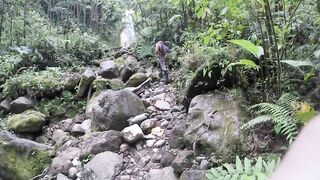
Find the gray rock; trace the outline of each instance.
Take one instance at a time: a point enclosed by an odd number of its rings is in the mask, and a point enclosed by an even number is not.
[[[86,120],[81,123],[81,127],[85,130],[85,133],[90,133],[91,131],[91,126],[92,120],[90,119],[88,119]]]
[[[167,102],[162,100],[158,100],[154,105],[156,108],[163,111],[170,110],[171,108],[170,104]]]
[[[143,139],[144,135],[140,127],[136,124],[133,125],[128,127],[121,131],[120,135],[126,143],[127,143],[131,144]]]
[[[91,174],[89,174],[89,178],[91,178],[97,180],[115,179],[115,176],[119,174],[122,168],[122,159],[118,154],[106,151],[106,152],[101,153],[96,155],[89,163],[85,165],[85,169],[90,169]]]
[[[146,180],[177,180],[176,175],[175,177],[174,171],[172,167],[165,167],[167,168],[159,169],[151,169],[150,171],[145,177]]]
[[[7,126],[9,130],[11,130],[17,133],[33,133],[40,132],[45,122],[45,115],[39,112],[31,110],[28,110],[23,113],[19,114],[16,114],[9,117],[8,120]]]
[[[90,68],[86,68],[85,72],[82,74],[80,82],[77,93],[77,97],[82,97],[86,94],[85,93],[89,87],[96,77],[96,75],[92,69]]]
[[[44,145],[45,144],[40,144],[30,140],[24,139],[19,138],[12,134],[6,131],[1,131],[0,134],[0,177],[4,179],[8,179],[21,180],[30,179],[35,176],[42,173],[45,168],[48,167],[51,161],[50,152],[54,149],[50,146]],[[15,163],[19,162],[19,164]]]
[[[61,127],[63,131],[67,132],[71,132],[72,126],[73,128],[74,123],[72,119],[67,119],[60,122],[60,127]]]
[[[33,108],[34,106],[34,102],[31,100],[25,97],[20,97],[16,99],[10,103],[11,111],[15,113],[21,113],[28,109]]]
[[[199,168],[201,170],[205,170],[209,168],[210,164],[207,160],[205,160],[205,159],[201,161]]]
[[[137,124],[141,124],[141,122],[142,122],[148,118],[147,115],[149,114],[146,113],[142,113],[144,114],[141,114],[131,118],[128,120],[129,124],[130,125]]]
[[[176,156],[172,153],[166,150],[161,150],[160,155],[161,156],[160,165],[163,167],[171,166],[171,165],[174,160]]]
[[[70,147],[60,153],[59,155],[54,158],[53,159],[50,167],[49,168],[49,174],[53,174],[54,175],[59,173],[68,174],[69,169],[73,166],[72,161],[75,158],[80,156],[80,148]]]
[[[229,145],[237,146],[236,148],[242,149],[240,146],[243,139],[240,129],[240,123],[247,119],[243,112],[240,108],[238,103],[229,95],[224,93],[217,93],[215,94],[201,95],[194,98],[191,102],[187,119],[183,121],[181,121],[182,125],[177,126],[182,126],[179,132],[185,132],[182,134],[180,134],[186,142],[190,145],[194,144],[196,150],[195,154],[210,154],[213,152],[217,153],[218,155],[227,157],[228,153],[230,153]]]
[[[11,100],[7,98],[3,100],[0,104],[0,110],[5,111],[3,112],[7,112],[6,113],[11,111],[11,105],[10,107]]]
[[[206,179],[206,175],[205,177],[206,171],[200,170],[187,170],[183,172],[179,180],[202,180]]]
[[[166,120],[162,121],[160,126],[164,128],[168,126],[169,124],[170,123]]]
[[[98,130],[116,130],[120,131],[128,125],[128,120],[129,118],[137,115],[142,114],[145,108],[141,100],[138,96],[131,92],[127,90],[120,90],[118,91],[108,90],[100,93],[104,95],[99,96],[103,99],[94,99],[92,102],[90,99],[89,105],[92,109],[92,129],[97,131]],[[94,103],[96,105],[90,105]]]
[[[180,151],[177,155],[173,162],[172,161],[172,166],[177,173],[180,174],[185,170],[188,168],[190,168],[192,165],[192,161],[194,160],[194,156],[193,151],[189,150],[183,150],[185,151]]]
[[[129,175],[122,175],[121,177],[120,175],[120,180],[130,180],[131,179]]]
[[[100,77],[98,77],[95,81],[94,79],[93,85],[92,83],[94,89],[98,92],[102,91],[107,89],[118,90],[125,88],[123,81],[117,78],[112,79],[108,79]]]
[[[68,172],[68,177],[70,177],[72,179],[76,179],[77,176],[75,175],[79,172],[78,171],[76,167],[71,167]]]
[[[101,63],[100,64],[100,68],[99,75],[103,77],[104,78],[106,78],[110,79],[119,77],[119,71],[118,67],[117,67],[115,62],[111,60],[106,60],[108,61],[105,61]]]
[[[147,140],[146,142],[146,146],[150,148],[152,148],[154,144],[156,141],[157,140],[152,139],[151,140]]]
[[[158,148],[163,147],[166,143],[166,141],[162,139],[160,140],[158,140],[154,145],[154,147]]]
[[[151,132],[151,131],[155,126],[156,124],[154,119],[150,119],[143,121],[140,126],[143,131],[143,132],[147,133],[147,134]]]
[[[73,118],[73,122],[79,124],[80,124],[85,120],[85,116],[83,115],[77,115]]]
[[[64,130],[58,129],[54,131],[52,136],[52,140],[56,142],[63,138],[67,137],[68,133],[63,131]]]
[[[63,174],[61,173],[60,172],[57,176],[56,180],[69,180],[69,178]]]
[[[102,132],[94,132],[87,135],[83,137],[79,147],[81,147],[81,157],[85,157],[91,154],[95,155],[96,154],[106,151],[118,152],[121,144],[120,133],[120,132],[112,130],[108,131]]]
[[[120,77],[123,82],[127,82],[130,77],[134,74],[134,70],[132,68],[128,67],[125,67],[121,70]]]
[[[129,145],[125,143],[124,143],[120,145],[120,152],[123,153],[129,150]]]
[[[66,81],[65,89],[70,90],[74,90],[79,83],[81,79],[81,78],[80,74],[69,74],[65,77]]]
[[[80,125],[82,124],[76,124],[72,127],[71,132],[72,135],[78,137],[76,136],[81,136],[85,134],[86,132],[86,130]]]

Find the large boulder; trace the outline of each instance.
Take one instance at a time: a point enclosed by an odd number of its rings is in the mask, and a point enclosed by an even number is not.
[[[126,82],[134,73],[136,71],[138,62],[136,58],[132,56],[128,56],[124,55],[126,56],[121,57],[116,60],[117,65],[121,70],[120,77],[123,82]]]
[[[7,125],[8,129],[13,131],[17,133],[33,133],[40,132],[45,122],[45,115],[39,112],[31,110],[27,111],[23,112],[25,113],[17,114],[13,115],[8,118],[8,122]]]
[[[32,108],[33,106],[34,108],[34,104],[33,101],[25,97],[20,97],[16,99],[10,103],[11,108],[12,112],[17,113],[21,113],[28,109]]]
[[[231,96],[225,93],[217,93],[215,94],[199,95],[192,99],[189,109],[188,118],[184,121],[180,121],[174,128],[171,135],[171,139],[175,139],[182,138],[189,146],[194,145],[195,154],[203,153],[208,154],[215,153],[222,156],[230,154],[230,150],[237,148],[240,148],[243,137],[240,131],[240,123],[244,121],[246,117],[239,105]]]
[[[123,82],[119,79],[109,79],[101,78],[97,78],[93,83],[93,87],[96,91],[100,91],[108,89],[117,90],[123,89],[125,86]]]
[[[138,86],[148,79],[148,76],[144,73],[137,73],[133,75],[132,75],[126,83],[126,86],[129,87],[134,87]]]
[[[81,78],[80,74],[75,73],[73,74],[66,74],[65,76],[66,86],[65,84],[65,89],[70,90],[74,90],[79,83],[81,79]]]
[[[122,159],[118,154],[111,152],[106,151],[95,156],[94,157],[90,162],[83,167],[85,167],[86,175],[85,179],[106,180],[116,179],[115,178],[115,176],[119,174],[121,172],[122,166]]]
[[[77,97],[83,97],[93,81],[95,80],[96,76],[96,75],[92,69],[90,68],[86,68],[85,72],[82,74],[80,82],[77,93]]]
[[[113,61],[111,60],[107,60],[100,63],[100,68],[99,75],[103,77],[104,78],[108,78],[110,79],[119,77],[120,74],[119,69],[116,65],[117,64]]]
[[[174,160],[171,165],[178,174],[180,174],[186,169],[191,167],[194,159],[194,156],[193,151],[189,150],[184,150],[179,152]]]
[[[85,157],[91,154],[95,155],[96,154],[106,151],[110,151],[115,152],[119,151],[121,143],[120,132],[112,130],[108,131],[102,132],[95,132],[84,136],[79,146],[80,148],[81,146],[81,157]]]
[[[128,121],[127,120],[131,117],[138,115],[144,112],[145,108],[140,98],[136,95],[128,90],[125,89],[117,91],[109,90],[101,92],[102,96],[98,95],[101,99],[96,98],[89,102],[89,108],[91,107],[92,115],[92,129],[101,131],[106,130],[116,130],[120,131],[128,125]],[[90,108],[88,112],[90,115]]]
[[[168,167],[166,167],[162,169],[151,169],[150,171],[145,177],[146,180],[177,180],[177,179],[174,173],[174,169],[170,166]]]
[[[125,142],[131,144],[143,139],[144,135],[140,127],[138,126],[140,125],[135,124],[133,125],[132,125],[123,129],[120,134],[120,135]]]
[[[51,151],[52,147],[42,144],[37,143],[26,139],[22,139],[18,138],[14,135],[6,131],[2,131],[0,134],[0,177],[4,179],[8,179],[21,180],[30,179],[35,176],[42,173],[42,171],[50,164],[51,160],[49,151]]]

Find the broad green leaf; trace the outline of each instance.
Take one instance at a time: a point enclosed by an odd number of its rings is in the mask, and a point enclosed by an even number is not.
[[[245,40],[230,40],[229,42],[236,44],[247,50],[251,53],[257,58],[259,59],[263,54],[264,56],[264,51],[262,47],[258,46],[255,46],[252,42]]]
[[[262,172],[263,165],[262,162],[262,158],[263,157],[259,156],[255,165],[254,170],[255,174],[260,173],[258,172]]]
[[[208,36],[203,37],[203,41],[205,45],[208,45],[210,41],[211,38],[210,35],[206,35]]]
[[[288,60],[283,60],[280,62],[285,63],[289,65],[298,68],[296,67],[307,66],[315,67],[313,63],[308,61],[304,61]]]
[[[245,174],[250,174],[251,172],[251,161],[247,158],[244,159],[244,164]]]

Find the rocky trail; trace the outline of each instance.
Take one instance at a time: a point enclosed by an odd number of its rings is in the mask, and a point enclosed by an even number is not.
[[[206,179],[205,175],[208,169],[214,165],[234,158],[234,151],[241,152],[243,139],[240,130],[240,123],[244,118],[238,102],[230,93],[222,92],[213,92],[195,96],[187,108],[181,104],[179,98],[183,95],[175,88],[174,83],[168,84],[163,83],[157,78],[159,73],[155,68],[138,61],[133,55],[116,55],[116,60],[102,60],[94,66],[88,67],[75,83],[74,76],[69,76],[72,84],[78,84],[77,97],[85,98],[89,94],[85,111],[72,118],[47,122],[43,114],[32,109],[32,101],[22,96],[11,103],[12,111],[19,112],[8,119],[8,129],[12,132],[0,131],[0,162],[7,162],[0,165],[0,176],[5,180],[35,179],[80,180],[191,180],[199,180]]]

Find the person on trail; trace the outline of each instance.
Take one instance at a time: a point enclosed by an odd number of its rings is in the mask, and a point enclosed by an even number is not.
[[[170,49],[162,42],[164,41],[158,41],[155,46],[155,50],[157,61],[157,66],[160,67],[160,76],[162,76],[164,75],[166,83],[167,82],[169,81],[168,70],[166,66],[165,57],[167,53],[170,53]]]

